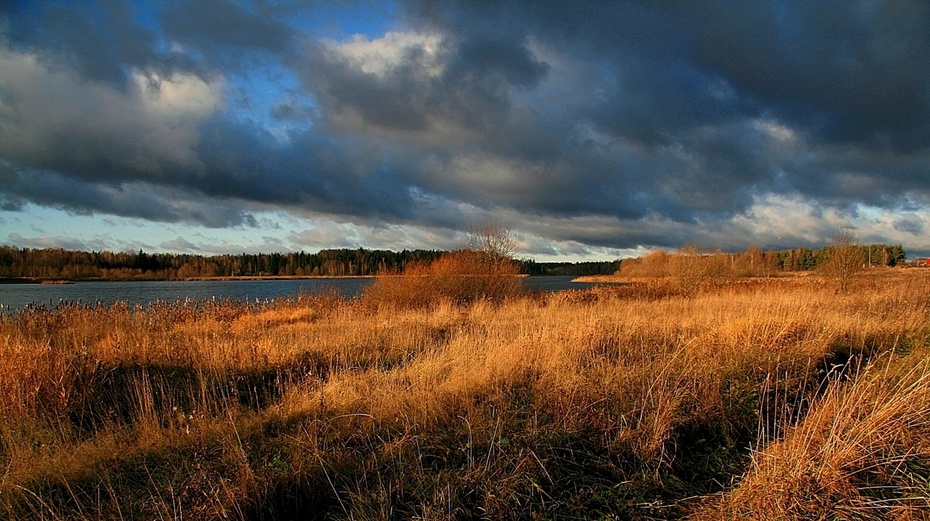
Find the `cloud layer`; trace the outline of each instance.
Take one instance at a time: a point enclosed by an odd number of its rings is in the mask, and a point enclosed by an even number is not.
[[[409,2],[390,6],[358,4],[356,13],[339,4],[211,0],[190,5],[172,2],[143,9],[130,2],[6,4],[0,8],[0,203],[10,213],[31,204],[82,214],[109,215],[214,228],[261,229],[268,211],[317,221],[324,235],[296,229],[280,239],[284,248],[321,247],[320,237],[331,236],[332,245],[386,246],[384,240],[425,241],[419,247],[446,247],[455,231],[485,219],[499,222],[516,230],[527,255],[555,256],[678,246],[688,241],[737,250],[752,244],[773,248],[821,244],[840,227],[853,226],[864,239],[903,243],[912,251],[930,251],[926,232],[930,219],[930,5],[921,1],[670,3]],[[361,34],[350,30],[375,6],[381,7],[377,28]],[[192,250],[193,242],[165,242],[167,249]]]

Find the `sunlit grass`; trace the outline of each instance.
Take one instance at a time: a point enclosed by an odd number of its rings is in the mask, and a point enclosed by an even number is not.
[[[10,519],[237,519],[344,518],[348,519],[577,518],[856,519],[915,516],[929,505],[930,459],[929,399],[930,281],[920,270],[881,270],[863,276],[851,294],[840,294],[814,277],[737,281],[685,293],[673,283],[643,281],[588,290],[459,302],[441,296],[412,307],[410,293],[395,307],[384,291],[373,300],[346,300],[330,293],[261,304],[214,303],[33,310],[0,321],[0,512]]]

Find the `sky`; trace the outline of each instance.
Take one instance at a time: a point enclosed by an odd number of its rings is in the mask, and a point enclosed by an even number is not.
[[[911,258],[930,254],[930,3],[922,0],[632,1],[585,2],[236,0],[163,1],[4,1],[0,1],[0,243],[22,247],[205,254],[314,251],[326,248],[455,249],[468,229],[488,222],[511,229],[517,240],[517,256],[544,261],[610,260],[693,244],[728,251],[823,246],[841,232],[851,232],[862,242],[902,244]]]

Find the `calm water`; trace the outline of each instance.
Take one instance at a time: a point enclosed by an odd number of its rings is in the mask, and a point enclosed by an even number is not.
[[[190,300],[199,301],[213,299],[217,300],[260,301],[330,290],[334,289],[350,297],[360,294],[373,280],[364,278],[327,279],[274,280],[246,281],[142,281],[120,282],[81,282],[70,284],[0,284],[0,309],[5,312],[16,312],[31,304],[54,306],[63,301],[87,304],[99,303],[109,305],[122,300],[130,305],[145,305],[157,301],[170,302]],[[523,280],[526,288],[542,291],[556,291],[566,289],[580,289],[591,285],[571,282],[572,277],[529,277]]]

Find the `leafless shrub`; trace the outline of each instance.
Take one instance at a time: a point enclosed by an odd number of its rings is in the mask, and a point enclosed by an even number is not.
[[[855,234],[849,231],[842,231],[832,238],[832,244],[828,251],[828,259],[823,265],[822,270],[827,276],[832,278],[837,282],[839,292],[848,293],[851,283],[859,272],[863,269],[865,262],[865,256],[862,249],[858,244]]]

